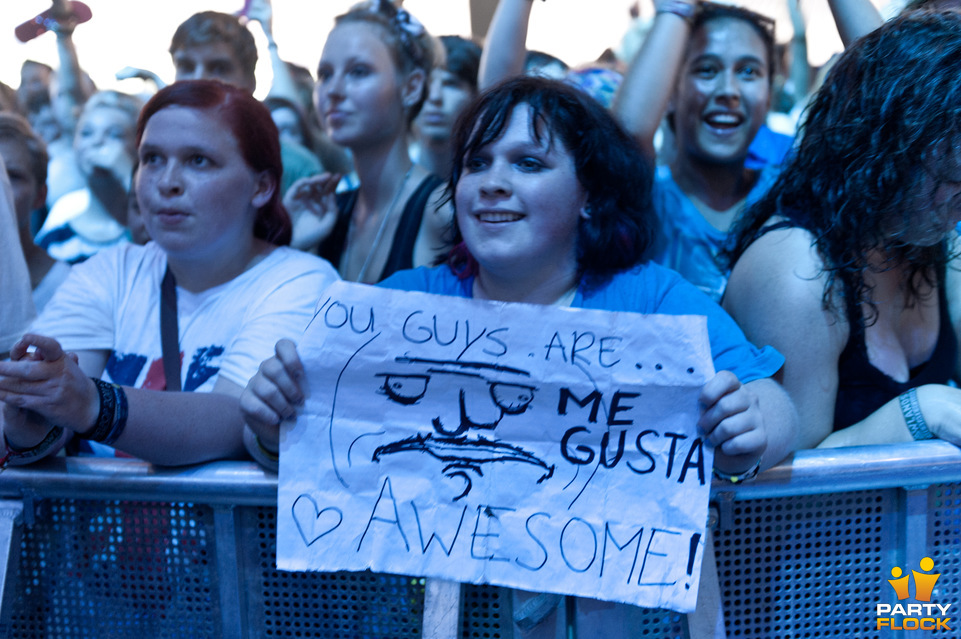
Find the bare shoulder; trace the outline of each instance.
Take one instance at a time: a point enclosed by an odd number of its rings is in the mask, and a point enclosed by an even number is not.
[[[723,301],[723,306],[741,326],[750,339],[784,349],[786,340],[803,335],[831,340],[828,346],[840,353],[847,338],[847,323],[831,308],[825,308],[825,289],[828,279],[823,262],[815,247],[813,234],[803,228],[789,227],[769,231],[761,236],[748,247],[733,267]]]

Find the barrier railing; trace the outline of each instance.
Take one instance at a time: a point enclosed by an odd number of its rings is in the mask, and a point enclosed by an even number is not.
[[[277,479],[252,463],[224,462],[183,469],[161,469],[138,461],[61,457],[29,468],[10,468],[0,474],[0,556],[2,600],[0,634],[11,637],[427,637],[504,638],[514,636],[513,610],[522,601],[505,590],[489,587],[457,587],[416,578],[360,573],[284,573],[273,567]],[[806,451],[744,485],[714,484],[715,544],[728,637],[890,637],[891,631],[877,629],[876,604],[898,601],[888,581],[895,567],[910,575],[922,557],[930,557],[939,576],[931,601],[961,607],[961,449],[936,441],[904,445]],[[554,637],[571,627],[582,636],[642,636],[687,637],[683,616],[673,612],[623,608],[620,615],[611,615],[610,605],[573,605],[562,600],[526,637]]]

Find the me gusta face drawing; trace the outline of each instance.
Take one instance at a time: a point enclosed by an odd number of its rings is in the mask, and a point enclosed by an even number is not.
[[[479,362],[433,360],[401,357],[394,360],[407,370],[377,373],[382,382],[377,393],[400,408],[423,404],[429,407],[429,431],[379,446],[373,452],[372,461],[379,462],[386,456],[408,453],[426,454],[442,462],[444,477],[462,479],[465,488],[453,501],[461,499],[470,492],[474,477],[484,476],[484,467],[499,463],[521,463],[540,468],[542,472],[537,484],[552,476],[554,467],[519,446],[498,440],[495,430],[505,419],[528,412],[537,388],[529,383],[529,371]]]

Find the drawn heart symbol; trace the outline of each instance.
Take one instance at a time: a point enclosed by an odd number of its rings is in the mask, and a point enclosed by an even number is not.
[[[296,499],[292,507],[292,514],[299,532],[305,543],[308,547],[337,528],[343,522],[343,514],[341,510],[335,507],[327,507],[320,510],[313,498],[308,495],[304,494]]]

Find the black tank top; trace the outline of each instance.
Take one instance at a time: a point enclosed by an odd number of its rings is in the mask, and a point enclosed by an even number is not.
[[[939,332],[937,342],[929,360],[910,370],[909,381],[898,382],[871,364],[867,353],[864,328],[858,320],[860,311],[858,306],[847,302],[845,311],[850,328],[848,341],[839,357],[838,368],[838,385],[834,416],[834,431],[841,430],[862,420],[905,391],[930,383],[945,384],[953,377],[958,347],[957,339],[949,316],[943,275],[938,280]],[[791,220],[774,223],[760,229],[754,239],[772,231],[785,228],[805,228],[802,224]],[[846,300],[852,300],[851,291],[846,291]]]
[[[425,209],[431,195],[443,180],[435,175],[428,175],[420,184],[405,204],[384,268],[377,280],[381,281],[397,271],[413,268],[413,253]],[[318,246],[317,253],[335,266],[339,264],[345,250],[352,212],[357,200],[358,190],[354,189],[336,195],[338,209],[337,220],[331,234]]]

